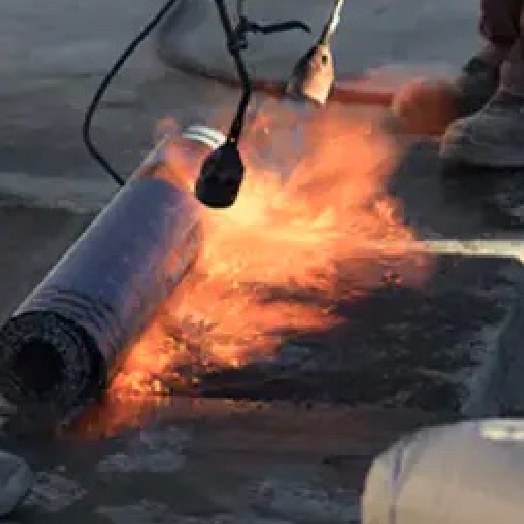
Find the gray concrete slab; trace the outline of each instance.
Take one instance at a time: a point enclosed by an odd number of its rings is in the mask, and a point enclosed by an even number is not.
[[[0,62],[0,112],[3,123],[0,127],[0,190],[11,194],[19,174],[18,190],[27,192],[31,186],[26,177],[84,179],[101,185],[97,192],[104,203],[114,190],[102,170],[87,154],[81,139],[81,128],[85,111],[103,77],[127,45],[162,3],[158,0],[130,5],[123,0],[109,3],[99,0],[85,4],[63,0],[56,0],[37,7],[29,1],[5,0],[0,21],[0,44],[3,50]],[[124,176],[131,172],[152,146],[157,125],[161,118],[171,116],[185,122],[199,121],[212,114],[216,99],[223,100],[225,106],[235,96],[233,92],[205,81],[200,81],[177,72],[167,72],[156,56],[154,38],[143,45],[126,65],[105,96],[93,124],[93,137],[99,148]]]
[[[0,272],[3,276],[0,280],[0,318],[3,323],[9,314],[16,308],[23,299],[46,274],[70,245],[81,233],[91,220],[91,215],[78,214],[56,209],[36,209],[15,201],[0,206],[0,245],[2,245],[2,255],[0,259]]]

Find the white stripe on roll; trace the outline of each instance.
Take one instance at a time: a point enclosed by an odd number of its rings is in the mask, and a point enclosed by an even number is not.
[[[216,149],[225,143],[226,137],[221,131],[202,125],[191,125],[183,132],[183,136],[188,139],[202,143],[213,149]]]

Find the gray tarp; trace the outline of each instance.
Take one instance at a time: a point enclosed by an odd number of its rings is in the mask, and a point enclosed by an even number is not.
[[[363,499],[363,524],[522,524],[524,520],[524,420],[487,420],[461,423],[453,426],[440,427],[424,430],[399,442],[375,460],[367,477]]]

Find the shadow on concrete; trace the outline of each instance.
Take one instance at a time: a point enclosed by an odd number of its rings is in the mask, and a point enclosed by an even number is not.
[[[491,172],[459,166],[449,169],[444,168],[438,157],[438,144],[421,140],[410,145],[398,165],[390,184],[390,191],[402,203],[405,220],[410,227],[419,233],[421,239],[440,237],[465,240],[488,238],[513,238],[524,230],[524,181],[522,172],[509,172],[505,171]]]

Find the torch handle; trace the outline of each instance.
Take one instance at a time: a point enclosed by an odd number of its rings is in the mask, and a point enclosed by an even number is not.
[[[331,39],[335,33],[339,25],[340,21],[340,14],[346,0],[335,0],[334,4],[329,17],[328,21],[325,26],[321,36],[318,43],[320,45],[328,45]]]

